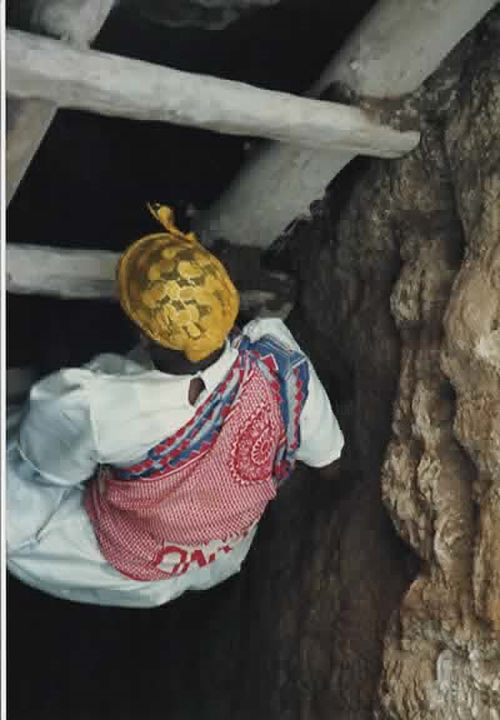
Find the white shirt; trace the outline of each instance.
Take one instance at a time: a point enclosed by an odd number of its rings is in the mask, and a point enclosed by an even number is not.
[[[147,606],[164,603],[190,587],[209,587],[237,571],[250,546],[254,533],[240,543],[239,547],[209,568],[195,569],[183,577],[140,584],[121,575],[102,558],[89,520],[81,504],[84,483],[93,473],[98,464],[126,465],[139,461],[150,448],[185,425],[195,413],[197,405],[222,381],[238,354],[227,342],[223,354],[213,365],[196,375],[203,380],[204,389],[194,406],[189,404],[188,395],[192,375],[171,375],[155,370],[146,356],[137,350],[128,357],[112,354],[100,355],[83,368],[62,370],[42,380],[33,387],[25,416],[20,423],[11,422],[11,438],[8,445],[7,540],[10,570],[24,581],[53,594],[81,601],[105,604]],[[314,467],[327,465],[339,457],[343,446],[343,437],[327,396],[309,360],[310,377],[308,395],[300,420],[301,442],[296,458]],[[257,319],[242,330],[253,342],[266,333],[293,349],[300,349],[283,322],[277,319]]]

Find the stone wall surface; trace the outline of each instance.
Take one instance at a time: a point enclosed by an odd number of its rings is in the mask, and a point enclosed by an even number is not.
[[[369,711],[354,699],[368,695],[380,654],[376,632],[369,632],[364,622],[372,616],[387,617],[394,594],[376,591],[382,584],[368,568],[359,585],[371,584],[369,614],[358,616],[351,637],[363,636],[361,647],[352,644],[341,613],[332,617],[336,631],[331,656],[331,676],[344,699],[329,706],[335,718],[374,717],[386,720],[500,719],[500,117],[500,12],[498,8],[454,51],[413,101],[421,105],[422,143],[416,151],[397,162],[356,162],[332,183],[325,198],[312,207],[312,221],[300,221],[268,254],[270,263],[297,271],[300,297],[290,323],[312,355],[331,393],[348,442],[342,468],[361,479],[358,503],[350,511],[357,534],[383,546],[383,534],[366,535],[378,507],[376,488],[381,486],[383,498],[397,532],[418,559],[419,568],[386,628],[378,695]],[[340,565],[367,560],[374,551],[362,542],[358,548],[348,547],[349,530],[344,526],[339,535]],[[337,595],[353,592],[352,578],[339,574],[331,581]],[[361,657],[370,658],[370,670],[363,679]],[[365,516],[361,508],[370,496],[372,510]]]
[[[384,496],[399,533],[411,544],[424,563],[421,572],[408,591],[387,635],[380,697],[386,718],[500,718],[500,335],[500,96],[499,13],[495,13],[429,84],[426,142],[420,159],[417,155],[401,163],[401,179],[414,191],[407,196],[409,217],[401,241],[402,270],[391,298],[392,311],[400,332],[402,366],[392,434],[383,471]]]

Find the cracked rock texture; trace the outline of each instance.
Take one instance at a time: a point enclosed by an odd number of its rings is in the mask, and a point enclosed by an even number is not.
[[[500,718],[500,134],[500,31],[498,10],[433,79],[424,102],[433,104],[426,116],[425,144],[420,152],[402,162],[394,200],[406,220],[400,243],[402,269],[391,298],[391,308],[401,336],[401,373],[391,438],[383,470],[383,494],[398,531],[423,560],[422,571],[410,587],[386,637],[380,697],[384,715],[389,718],[484,719]]]
[[[418,565],[399,606],[395,605],[381,646],[365,626],[366,615],[360,615],[351,637],[363,636],[361,652],[371,665],[364,678],[359,657],[349,655],[350,644],[339,615],[334,620],[340,630],[334,642],[331,671],[343,701],[331,704],[336,719],[375,717],[381,720],[500,720],[500,53],[500,11],[499,7],[456,49],[420,92],[422,139],[419,149],[397,162],[357,161],[332,183],[325,198],[312,207],[312,221],[302,221],[268,253],[269,261],[298,272],[299,304],[290,321],[311,352],[338,402],[337,410],[348,442],[343,463],[365,483],[359,498],[371,496],[373,514],[379,512],[373,484],[381,487],[383,500],[400,538],[414,551]],[[380,617],[387,617],[395,593],[377,594],[378,582],[369,571],[359,584],[370,583]],[[351,556],[344,529],[339,537],[340,565],[368,557],[373,550],[363,544]],[[367,518],[355,506],[351,518],[361,538],[365,535]],[[368,688],[375,679],[379,691],[368,711]],[[340,593],[353,589],[339,574]],[[383,542],[382,536],[371,536],[371,542]]]

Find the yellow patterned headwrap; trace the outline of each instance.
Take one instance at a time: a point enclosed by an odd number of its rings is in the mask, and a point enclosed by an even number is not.
[[[148,205],[152,214],[164,227],[166,232],[149,235],[141,238],[131,245],[120,258],[117,273],[119,297],[122,308],[130,318],[144,333],[161,346],[183,352],[190,361],[198,363],[220,347],[234,324],[239,308],[239,295],[220,261],[198,243],[194,234],[184,234],[175,227],[172,209],[166,206]]]

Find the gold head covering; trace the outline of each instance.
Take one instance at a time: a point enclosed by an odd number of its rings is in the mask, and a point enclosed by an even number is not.
[[[137,240],[121,256],[117,271],[118,290],[121,306],[129,317],[144,333],[161,346],[183,352],[190,361],[195,363],[204,359],[221,346],[234,324],[239,308],[239,295],[220,261],[200,245],[193,233],[184,234],[176,228],[172,211],[168,206],[148,205],[149,210],[164,227],[166,232],[148,235]]]

